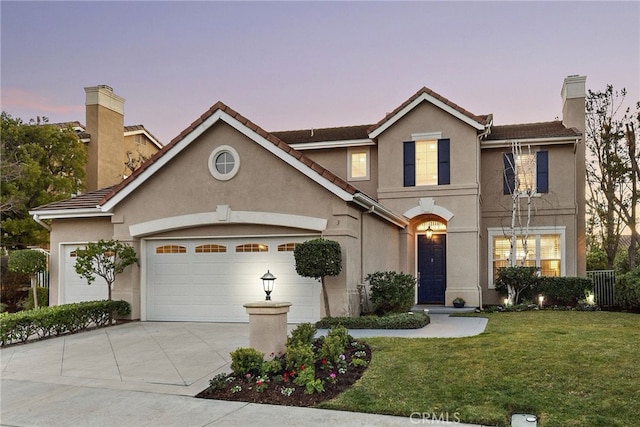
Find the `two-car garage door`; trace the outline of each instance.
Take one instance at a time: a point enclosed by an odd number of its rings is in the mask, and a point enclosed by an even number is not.
[[[145,296],[146,320],[163,321],[190,321],[247,322],[249,318],[242,304],[263,300],[265,296],[260,278],[268,270],[276,277],[272,299],[276,301],[288,301],[292,303],[288,318],[291,323],[314,321],[320,319],[320,285],[317,280],[301,277],[296,273],[293,252],[295,245],[309,239],[304,237],[262,237],[258,238],[186,239],[146,240],[146,265],[143,292]]]

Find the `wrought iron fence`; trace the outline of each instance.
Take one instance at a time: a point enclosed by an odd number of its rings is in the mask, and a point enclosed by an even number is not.
[[[587,271],[587,277],[592,279],[594,284],[595,302],[602,307],[615,305],[614,297],[615,281],[615,270],[599,270],[597,271]]]

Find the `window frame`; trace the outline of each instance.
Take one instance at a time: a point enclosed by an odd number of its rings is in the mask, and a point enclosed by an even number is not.
[[[429,132],[427,133],[412,134],[412,140],[403,142],[403,187],[433,187],[437,186],[450,185],[451,181],[451,142],[450,138],[443,138],[440,132]],[[437,162],[436,171],[437,179],[435,184],[417,184],[416,142],[434,142],[437,144],[436,157]]]
[[[566,238],[566,226],[551,226],[547,227],[530,227],[529,232],[529,238],[535,238],[536,245],[535,252],[536,257],[535,262],[535,266],[541,268],[541,248],[540,244],[541,236],[546,235],[558,235],[560,240],[560,272],[559,277],[563,277],[567,275],[566,268],[566,251],[567,247]],[[488,289],[495,289],[495,278],[493,277],[494,261],[494,238],[499,237],[508,238],[508,230],[500,227],[487,228],[487,245],[488,249],[487,256]],[[517,235],[521,236],[522,232]]]
[[[370,180],[370,164],[371,166],[370,147],[350,147],[347,151],[347,169],[348,181],[366,181]],[[353,158],[352,157],[356,154],[365,154],[365,176],[353,176],[352,173]]]
[[[226,181],[231,179],[236,176],[239,170],[240,166],[240,158],[237,151],[232,147],[228,145],[222,145],[215,148],[210,155],[208,159],[208,167],[211,174],[215,179],[222,181]],[[217,170],[216,165],[216,161],[219,156],[224,153],[228,153],[233,158],[234,164],[231,170],[227,173],[222,173]]]

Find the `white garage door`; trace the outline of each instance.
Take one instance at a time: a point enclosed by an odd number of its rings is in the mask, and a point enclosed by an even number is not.
[[[76,250],[80,245],[74,244],[72,245],[62,245],[62,251],[64,260],[61,281],[59,301],[62,304],[86,301],[104,300],[108,298],[108,292],[107,285],[103,278],[99,277],[90,285],[87,284],[87,280],[81,277],[75,272]]]
[[[295,323],[317,321],[320,317],[320,285],[317,280],[301,277],[296,273],[293,252],[295,245],[309,239],[302,237],[212,239],[148,240],[146,244],[146,319],[158,321],[191,321],[248,322],[248,316],[242,304],[264,300],[265,296],[260,278],[269,270],[276,278],[272,295],[273,301],[287,301],[292,303],[288,316],[288,322]]]

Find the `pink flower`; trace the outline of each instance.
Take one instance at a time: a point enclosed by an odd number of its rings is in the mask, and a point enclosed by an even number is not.
[[[330,378],[333,379],[337,378],[336,377],[336,374],[333,372],[330,373]]]

